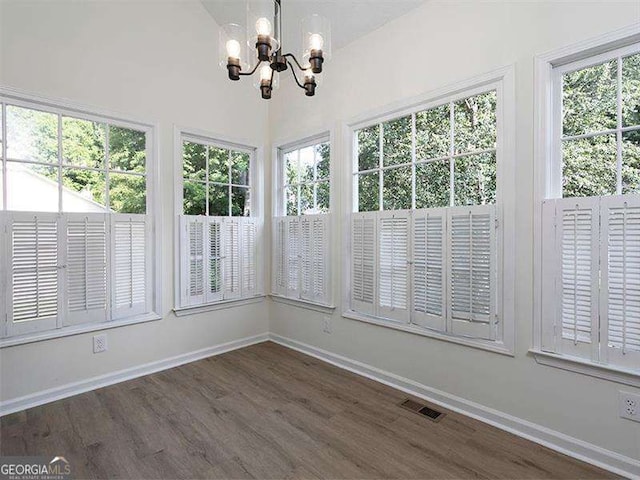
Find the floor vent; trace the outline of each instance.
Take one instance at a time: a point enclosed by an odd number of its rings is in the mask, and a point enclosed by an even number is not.
[[[439,421],[446,415],[439,411],[433,409],[423,404],[410,399],[407,399],[400,403],[401,407],[420,415],[424,416],[435,422]]]

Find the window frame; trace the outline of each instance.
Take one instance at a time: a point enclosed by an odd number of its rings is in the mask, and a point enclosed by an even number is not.
[[[264,242],[264,151],[263,147],[248,139],[231,137],[200,129],[174,124],[174,180],[174,271],[178,280],[174,282],[174,301],[173,311],[177,317],[182,317],[227,308],[245,305],[261,301],[264,296],[265,275]],[[228,215],[223,217],[208,216],[193,216],[208,219],[216,218],[227,219],[240,219],[253,218],[257,223],[258,234],[256,259],[257,259],[256,295],[248,297],[242,297],[189,306],[181,306],[181,238],[180,219],[183,214],[184,199],[183,194],[183,143],[184,139],[212,145],[226,149],[250,153],[249,184],[251,204],[249,217]]]
[[[576,64],[583,68],[600,63],[607,58],[615,58],[622,52],[640,42],[640,34],[637,29],[637,25],[631,25],[614,31],[535,56],[534,149],[534,260],[533,343],[530,350],[538,363],[619,383],[640,387],[640,371],[597,363],[584,358],[547,352],[542,349],[543,312],[542,297],[544,278],[542,264],[543,241],[542,230],[543,223],[542,204],[545,199],[562,198],[562,167],[560,139],[563,125],[557,121],[561,118],[560,103],[561,93],[558,89],[559,72],[563,69],[575,70]],[[620,128],[611,131],[619,137]]]
[[[126,317],[111,318],[103,322],[76,324],[14,336],[5,336],[0,339],[0,348],[84,333],[103,330],[161,319],[162,301],[162,281],[160,276],[162,257],[162,244],[161,233],[162,229],[161,206],[155,200],[160,189],[159,176],[159,149],[158,124],[138,119],[99,107],[83,105],[65,100],[41,96],[10,87],[0,86],[0,101],[12,105],[80,119],[144,132],[146,141],[145,151],[146,203],[146,214],[130,214],[104,211],[97,215],[108,215],[108,223],[116,216],[146,216],[151,219],[150,236],[152,248],[147,267],[150,277],[146,282],[150,287],[147,300],[148,313],[136,314]],[[6,158],[6,109],[2,109],[2,157],[1,164],[3,182],[6,182],[7,165]],[[22,214],[31,212],[6,210],[7,188],[2,188],[1,212],[5,213],[14,212]],[[53,215],[81,215],[85,212],[61,212],[59,199],[58,212],[40,212]],[[0,263],[3,271],[8,271],[8,253]],[[5,279],[3,275],[0,280],[3,290],[9,294]],[[111,274],[108,273],[108,292],[111,288]],[[9,225],[3,221],[2,226],[3,235]],[[107,272],[113,267],[114,259],[107,266]],[[60,169],[61,159],[52,165]],[[105,171],[111,170],[105,161]],[[107,300],[111,305],[112,299],[110,295]],[[1,327],[5,329],[4,320]],[[59,124],[58,135],[61,133]],[[65,312],[59,311],[58,316]]]
[[[351,216],[358,204],[357,189],[354,184],[357,168],[357,148],[356,130],[439,106],[450,101],[455,101],[492,90],[497,90],[496,120],[497,124],[496,155],[496,167],[497,187],[495,201],[496,217],[501,227],[501,232],[497,237],[498,267],[497,302],[501,323],[501,337],[494,340],[484,340],[434,331],[410,324],[401,324],[353,311],[350,307],[351,291],[350,283],[351,273],[351,262],[344,262],[342,276],[342,317],[402,331],[510,356],[515,355],[515,291],[514,287],[515,267],[515,137],[515,97],[514,66],[510,65],[395,104],[377,109],[346,122],[343,127],[343,137],[345,141],[345,158],[342,175],[348,180],[343,183],[342,198],[348,199],[343,204],[343,243],[347,248],[347,256],[351,259]]]
[[[332,253],[335,249],[334,239],[331,233],[339,231],[340,216],[336,209],[336,197],[338,188],[339,173],[336,168],[335,160],[338,154],[336,139],[338,130],[334,126],[318,130],[308,135],[302,135],[278,139],[272,143],[272,173],[275,187],[271,193],[272,201],[271,263],[270,296],[274,301],[328,314],[332,313],[336,307],[334,303],[336,296],[336,260],[334,255],[330,254],[326,269],[328,269],[327,280],[328,285],[326,303],[304,298],[288,296],[276,293],[275,270],[276,236],[274,219],[278,217],[283,219],[292,218],[300,219],[318,217],[323,217],[329,232],[327,250]],[[329,183],[329,212],[316,214],[288,216],[284,199],[284,188],[286,184],[284,161],[284,153],[315,145],[328,142],[330,150],[328,183]]]

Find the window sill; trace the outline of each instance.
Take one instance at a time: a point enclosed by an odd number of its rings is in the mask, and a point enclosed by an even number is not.
[[[593,363],[583,359],[540,351],[532,349],[528,351],[533,354],[537,363],[543,365],[549,366],[594,377],[603,379],[635,387],[640,387],[640,371],[631,370]]]
[[[182,317],[202,313],[241,306],[260,302],[264,300],[264,295],[259,295],[254,297],[228,300],[224,300],[219,302],[189,307],[174,308],[174,312],[177,317]]]
[[[272,293],[270,296],[273,301],[277,303],[285,304],[301,308],[303,308],[327,314],[332,314],[336,307],[332,305],[328,305],[314,302],[312,301],[296,298],[291,298]]]
[[[419,326],[408,324],[394,322],[393,320],[385,320],[355,312],[350,309],[342,313],[342,317],[346,318],[406,332],[458,344],[508,356],[514,357],[514,352],[501,342],[476,339],[452,335],[427,329]]]
[[[163,319],[159,314],[151,313],[138,315],[122,319],[106,322],[60,328],[55,330],[33,333],[19,336],[0,339],[0,348],[8,347],[37,342],[80,334],[90,332],[99,331]]]

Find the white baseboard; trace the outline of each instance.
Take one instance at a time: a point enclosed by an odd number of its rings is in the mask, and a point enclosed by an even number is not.
[[[632,478],[640,478],[640,461],[619,454],[539,425],[461,398],[366,364],[301,342],[271,333],[269,337],[273,342],[301,352],[336,366],[371,379],[442,406],[453,411],[463,414],[572,457],[620,475]]]
[[[5,401],[0,403],[0,416],[6,415],[92,390],[150,374],[223,353],[242,348],[269,340],[269,333],[265,333],[254,336],[247,337],[218,345],[161,360],[118,371],[76,382],[71,383],[25,396]]]

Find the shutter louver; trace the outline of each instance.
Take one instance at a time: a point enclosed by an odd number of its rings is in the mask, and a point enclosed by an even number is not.
[[[182,236],[181,241],[181,302],[182,306],[186,306],[202,304],[205,300],[205,270],[206,262],[205,258],[206,240],[206,234],[210,232],[205,230],[205,218],[197,216],[181,216],[180,219]]]
[[[148,312],[148,281],[146,247],[147,231],[149,219],[144,215],[112,215],[112,225],[111,232],[112,236],[113,266],[113,304],[112,308],[113,318],[120,318]]]
[[[254,296],[257,292],[257,226],[255,220],[250,218],[244,218],[242,226],[242,292],[243,296]]]
[[[352,214],[352,241],[351,290],[351,308],[355,311],[371,315],[375,315],[375,285],[376,251],[376,212],[370,212],[361,214]]]
[[[241,293],[241,288],[240,275],[241,271],[240,240],[240,227],[238,219],[226,219],[223,221],[224,243],[224,253],[223,262],[224,274],[223,278],[224,292],[224,299],[232,299],[240,297]]]
[[[287,296],[295,298],[300,296],[300,231],[301,223],[298,218],[287,218],[287,243],[286,247],[287,257]]]
[[[207,268],[207,283],[206,302],[220,301],[223,297],[222,272],[222,227],[220,219],[210,219],[206,225],[207,231],[207,255],[208,261],[206,262]]]
[[[69,325],[97,322],[104,322],[107,318],[107,224],[105,215],[82,215],[68,214],[66,226],[66,291],[67,313],[64,324]]]
[[[279,217],[275,219],[274,232],[275,239],[274,240],[275,247],[274,252],[274,263],[273,281],[274,285],[273,292],[280,295],[286,295],[287,268],[286,253],[287,223],[286,218]]]
[[[640,356],[640,199],[636,196],[604,197],[601,202],[601,220],[602,232],[601,237],[602,269],[601,314],[603,321],[603,353],[607,362],[626,367],[637,367]]]
[[[28,215],[14,214],[9,217],[10,231],[11,269],[11,304],[8,309],[9,319],[7,330],[8,335],[17,335],[56,328],[59,311],[59,290],[58,245],[63,243],[59,239],[57,214],[46,214]]]
[[[414,211],[412,249],[413,247],[413,309],[412,322],[423,327],[444,331],[446,318],[445,285],[444,277],[446,265],[445,261],[446,231],[446,210],[433,209]]]
[[[300,297],[304,299],[311,299],[314,286],[313,269],[312,265],[314,261],[312,251],[313,237],[313,224],[310,217],[306,216],[299,219],[300,237]]]
[[[384,212],[379,215],[378,266],[378,304],[380,316],[401,321],[408,321],[408,289],[409,267],[409,215],[403,212],[388,213]]]
[[[449,295],[449,307],[448,317],[451,332],[455,334],[493,340],[496,335],[496,256],[495,233],[495,206],[481,206],[453,208],[449,210]]]
[[[329,279],[329,271],[328,266],[330,261],[329,256],[329,243],[328,224],[330,217],[326,215],[313,217],[312,221],[313,225],[312,248],[312,255],[313,299],[318,302],[323,303],[328,303],[329,295],[328,289]]]

